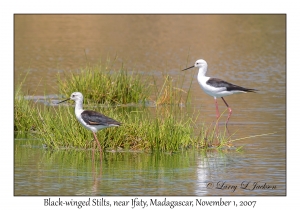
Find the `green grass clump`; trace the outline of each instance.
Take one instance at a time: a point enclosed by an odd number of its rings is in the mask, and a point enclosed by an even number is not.
[[[39,114],[34,120],[36,124],[39,124],[37,135],[38,138],[43,140],[45,144],[51,148],[89,148],[91,144],[90,140],[91,141],[90,137],[83,127],[79,123],[75,117],[74,108],[62,106],[55,107],[45,106],[40,106],[36,107]]]
[[[145,111],[142,113],[130,113],[129,124],[131,128],[132,132],[128,132],[125,136],[130,136],[130,140],[125,138],[123,144],[127,144],[130,142],[129,148],[134,149],[138,149],[156,151],[176,151],[180,149],[185,149],[189,147],[195,139],[193,135],[193,127],[191,123],[192,119],[188,116],[181,113],[175,113],[171,111],[160,108],[156,108],[155,111],[154,116],[149,112]]]
[[[204,150],[211,149],[216,149],[221,150],[233,147],[233,142],[247,138],[251,138],[271,134],[265,134],[257,135],[235,139],[231,139],[234,134],[228,135],[224,126],[224,131],[216,132],[216,124],[208,127],[203,124],[199,124],[198,119],[199,113],[187,114],[188,112],[177,106],[172,105],[170,106],[160,106],[155,108],[135,107],[116,107],[110,106],[93,108],[96,110],[122,123],[121,127],[114,127],[101,130],[96,134],[102,147],[109,151],[153,151],[174,152],[191,148]],[[93,137],[92,132],[84,128],[76,119],[73,106],[66,105],[50,106],[43,104],[32,103],[24,98],[21,92],[17,92],[15,100],[15,130],[30,133],[34,131],[34,137],[43,141],[43,144],[52,149],[75,149],[84,150],[93,148]]]
[[[147,108],[135,108],[138,110],[132,110],[126,107],[110,107],[104,108],[96,108],[96,111],[100,112],[122,123],[120,127],[107,128],[97,132],[97,136],[100,142],[102,148],[105,148],[110,151],[154,151],[173,152],[190,148],[195,148],[202,149],[230,147],[230,137],[227,136],[225,131],[217,135],[214,129],[207,128],[203,125],[197,125],[197,119],[199,115],[195,114],[191,117],[183,110],[175,106],[169,107],[156,108],[152,114]],[[93,137],[92,132],[84,128],[77,120],[74,113],[74,107],[70,106],[49,107],[45,106],[37,109],[39,113],[35,123],[40,123],[37,134],[38,138],[43,139],[44,143],[51,148],[58,149],[88,149],[93,147]],[[195,129],[199,130],[195,136]]]
[[[149,83],[142,80],[141,75],[134,71],[130,72],[123,66],[118,70],[112,71],[108,61],[105,65],[100,64],[93,66],[88,65],[84,68],[83,68],[78,72],[69,72],[68,75],[65,75],[65,79],[60,78],[62,77],[58,73],[58,84],[60,93],[69,96],[73,92],[78,91],[84,93],[86,103],[94,102],[92,103],[111,104],[118,104],[139,103],[144,102],[149,97],[150,91],[150,87]]]
[[[198,124],[197,119],[199,115],[194,113],[191,118],[185,108],[174,105],[158,106],[156,108],[136,107],[117,107],[113,106],[99,107],[93,107],[93,109],[106,115],[123,123],[122,126],[104,129],[98,132],[97,135],[102,147],[111,150],[125,151],[132,150],[173,152],[189,148],[207,149],[212,147],[219,148],[227,146],[229,138],[225,135],[216,137],[214,130]],[[34,137],[42,140],[44,144],[53,149],[89,149],[93,147],[93,136],[91,132],[83,127],[76,119],[74,111],[74,107],[67,104],[56,106],[51,106],[40,103],[34,103],[25,99],[20,90],[15,98],[15,129],[30,133],[34,130]]]
[[[34,106],[33,102],[26,99],[25,100],[24,94],[21,89],[26,78],[26,76],[25,75],[24,79],[16,89],[14,95],[14,131],[17,132],[22,133],[26,133],[30,131],[34,131],[38,125],[36,124],[35,123],[33,119],[36,117],[37,113],[35,109],[32,107]]]
[[[123,123],[122,126],[104,129],[98,132],[97,136],[102,146],[111,150],[120,150],[175,151],[186,148],[191,145],[196,138],[193,135],[193,128],[190,123],[191,119],[187,116],[178,116],[162,111],[156,110],[156,116],[152,116],[148,110],[144,109],[140,111],[128,111],[128,108],[117,108],[109,107],[96,110]],[[44,140],[45,144],[52,148],[58,149],[65,148],[79,148],[83,149],[92,148],[92,143],[93,137],[92,132],[84,128],[76,119],[74,113],[74,107],[67,106],[49,107],[44,106],[38,109],[40,117],[35,120],[42,125],[38,128],[38,137]]]

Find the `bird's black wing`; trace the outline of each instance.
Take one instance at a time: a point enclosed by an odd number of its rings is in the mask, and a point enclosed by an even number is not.
[[[253,92],[257,91],[256,89],[252,89],[246,88],[232,84],[223,80],[215,78],[210,78],[207,82],[207,84],[212,86],[215,87],[225,87],[227,91],[240,91],[249,92]]]
[[[117,125],[117,126],[121,125],[121,123],[100,113],[94,111],[88,110],[86,110],[81,113],[82,120],[83,119],[87,124],[92,125],[104,125],[102,126]]]

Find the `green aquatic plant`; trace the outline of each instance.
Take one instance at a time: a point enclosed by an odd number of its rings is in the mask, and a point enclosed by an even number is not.
[[[227,137],[225,131],[223,135],[217,136],[214,128],[207,127],[203,124],[198,123],[199,112],[189,115],[186,108],[174,105],[158,106],[153,108],[141,107],[137,107],[103,106],[93,107],[93,109],[106,115],[123,123],[122,126],[114,129],[109,128],[99,131],[97,135],[101,145],[108,151],[155,151],[174,152],[191,148],[205,149],[212,148],[220,148],[229,146],[230,138]],[[22,115],[18,111],[17,116],[22,116],[22,120],[18,117],[15,118],[15,127],[20,127],[25,131],[30,133],[34,131],[35,138],[40,139],[47,148],[56,150],[65,149],[88,150],[93,148],[93,138],[92,133],[83,127],[77,120],[74,113],[74,107],[67,104],[63,104],[58,106],[52,105],[51,106],[41,103],[34,103],[24,99],[24,96],[18,95],[26,101],[22,105],[23,110],[21,111]],[[27,125],[27,129],[24,129],[24,125]],[[32,125],[36,125],[33,130]]]
[[[34,104],[35,103],[31,101],[26,99],[22,90],[22,88],[27,76],[27,74],[26,74],[23,79],[20,83],[16,88],[14,94],[14,131],[20,133],[26,134],[30,131],[35,131],[38,125],[34,123],[34,118],[36,117],[37,113],[35,109],[33,108]]]
[[[145,108],[140,111],[128,111],[127,108],[105,107],[107,108],[98,108],[98,111],[123,123],[121,127],[110,129],[110,128],[99,131],[97,135],[101,145],[110,150],[142,150],[151,151],[155,150],[160,151],[175,151],[186,148],[191,145],[194,140],[192,126],[188,123],[191,119],[187,116],[177,116],[165,111],[156,110],[155,117]],[[74,115],[74,108],[68,106],[48,107],[44,106],[37,109],[39,118],[34,120],[42,125],[38,128],[38,137],[43,140],[46,145],[50,148],[61,149],[79,148],[83,149],[92,148],[92,136],[91,132],[82,127],[77,121]]]
[[[60,93],[69,96],[72,92],[77,91],[82,92],[85,96],[86,103],[117,104],[142,103],[146,101],[149,96],[150,92],[150,86],[146,78],[143,79],[139,73],[135,71],[130,71],[122,65],[119,70],[113,70],[109,58],[105,64],[100,63],[94,66],[88,65],[78,71],[72,71],[68,72],[68,75],[64,74],[64,79],[62,79],[62,75],[58,73],[58,84]]]

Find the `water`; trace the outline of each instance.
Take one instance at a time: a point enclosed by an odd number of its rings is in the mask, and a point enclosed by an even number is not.
[[[21,195],[286,195],[286,47],[285,15],[67,15],[44,15],[40,16],[15,15],[15,85],[22,79],[21,75],[30,70],[24,88],[31,95],[58,94],[55,74],[76,70],[88,63],[95,64],[108,55],[112,57],[117,53],[118,57],[115,68],[123,62],[127,68],[138,70],[143,74],[152,74],[159,75],[162,71],[176,77],[185,75],[189,78],[194,77],[192,88],[192,109],[201,109],[200,123],[212,123],[215,119],[215,107],[213,98],[203,93],[195,79],[196,69],[183,72],[179,70],[192,65],[197,59],[202,58],[208,62],[208,76],[214,76],[244,87],[259,89],[258,93],[243,94],[225,97],[233,112],[229,124],[230,133],[236,133],[232,139],[261,134],[276,133],[236,141],[235,146],[243,146],[244,152],[226,151],[221,152],[211,151],[205,152],[190,150],[171,154],[159,153],[155,154],[141,153],[106,153],[101,167],[98,161],[92,162],[92,155],[90,151],[48,151],[43,149],[40,141],[16,138],[14,149],[15,154],[14,165],[14,195]],[[226,110],[226,106],[219,100],[220,113]],[[226,111],[220,121],[222,129],[227,116]],[[184,87],[188,88],[190,82],[188,78]],[[255,184],[258,188],[250,190]]]
[[[93,163],[91,151],[49,151],[39,148],[39,143],[31,142],[32,147],[26,146],[24,140],[18,140],[15,145],[15,195],[99,195],[103,196],[108,195],[130,195],[134,196],[143,195],[251,195],[281,195],[285,193],[285,183],[277,177],[285,170],[277,160],[271,163],[257,162],[257,152],[253,151],[249,151],[242,153],[238,153],[231,151],[226,151],[220,152],[212,151],[204,152],[192,150],[172,154],[164,153],[157,153],[153,154],[128,152],[116,153],[106,152],[101,167],[98,156]],[[253,189],[255,182],[257,182],[261,185],[266,184],[271,186],[275,186],[275,189]],[[242,188],[243,183],[247,183],[248,187]],[[228,185],[236,187],[227,188]],[[272,158],[266,155],[266,159]],[[267,165],[272,163],[273,167]]]

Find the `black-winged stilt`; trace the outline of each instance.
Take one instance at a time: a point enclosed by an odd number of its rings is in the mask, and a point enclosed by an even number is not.
[[[226,96],[238,93],[242,93],[253,92],[257,91],[256,89],[252,89],[241,87],[219,79],[205,76],[205,75],[207,71],[207,66],[208,66],[206,61],[202,59],[198,59],[193,66],[187,68],[182,70],[183,71],[190,69],[194,67],[199,68],[197,79],[200,86],[206,94],[210,95],[210,96],[214,97],[216,106],[216,110],[217,120],[218,120],[220,116],[218,108],[217,99],[217,98],[221,97],[227,107],[229,111],[229,114],[225,126],[226,124],[227,133],[228,131],[227,124],[231,115],[232,111],[231,109],[223,97]]]
[[[68,100],[72,100],[75,101],[75,114],[77,119],[84,127],[93,132],[94,137],[97,142],[99,149],[100,153],[102,152],[100,143],[97,138],[96,133],[99,130],[104,129],[110,127],[114,127],[119,126],[122,124],[121,123],[115,120],[95,111],[87,110],[83,110],[83,97],[82,93],[78,92],[73,92],[70,97],[70,98],[67,99],[57,103],[58,104],[64,102]]]

